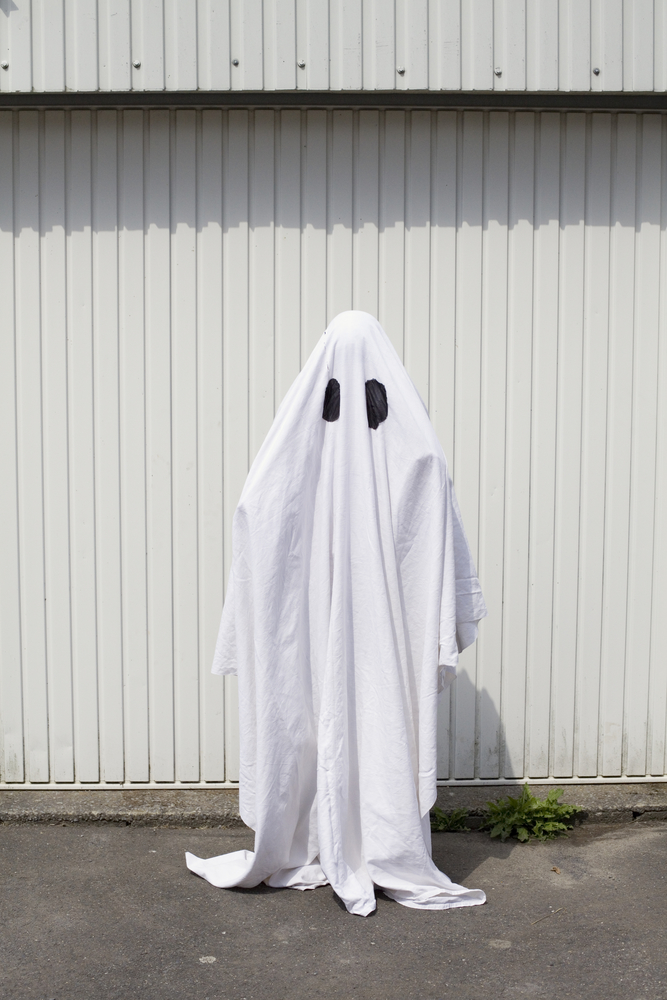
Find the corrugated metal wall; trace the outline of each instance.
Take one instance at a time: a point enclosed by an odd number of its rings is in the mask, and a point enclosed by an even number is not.
[[[667,124],[661,115],[473,112],[107,111],[0,112],[0,449],[0,691],[3,782],[233,781],[237,776],[234,683],[209,675],[222,598],[223,564],[230,562],[230,519],[247,471],[283,395],[332,315],[352,306],[378,314],[427,403],[451,465],[490,612],[476,647],[464,654],[460,679],[442,704],[441,778],[664,776],[667,699]]]
[[[0,91],[251,90],[365,90],[661,91],[667,90],[667,0],[0,0]]]

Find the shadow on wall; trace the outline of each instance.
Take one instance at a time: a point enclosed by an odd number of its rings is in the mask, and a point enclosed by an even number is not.
[[[609,113],[301,110],[157,110],[0,111],[1,161],[0,230],[108,231],[219,227],[224,231],[244,228],[358,232],[436,227],[545,226],[556,220],[560,226],[663,226],[661,203],[663,115]]]
[[[447,813],[462,806],[468,810],[468,827],[476,831],[486,810],[486,803],[509,795],[516,796],[520,794],[523,782],[523,728],[515,749],[509,746],[504,726],[493,696],[486,687],[477,688],[471,677],[471,662],[474,670],[474,651],[469,650],[461,657],[467,665],[461,666],[449,693],[444,694],[441,704],[439,760],[444,762],[448,755],[451,763],[448,774],[439,772],[439,779],[471,779],[516,778],[516,784],[458,785],[454,783],[438,788],[437,806]],[[466,835],[433,834],[433,861],[455,882],[465,885],[487,858],[505,861],[519,845],[516,840],[503,843],[486,835],[470,838]]]
[[[476,686],[475,677],[476,650],[472,649],[462,655],[458,674],[450,689],[442,694],[439,710],[438,780],[460,780],[510,778],[522,780],[524,772],[523,747],[523,726],[517,741],[508,741],[501,716],[497,706],[500,700],[499,693],[494,696],[485,686]],[[447,808],[447,794],[444,786],[438,799],[442,807]]]

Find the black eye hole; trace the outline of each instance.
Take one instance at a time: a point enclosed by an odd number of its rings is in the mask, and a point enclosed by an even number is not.
[[[375,379],[372,379],[365,382],[368,424],[371,429],[377,429],[380,423],[387,419],[388,409],[387,396],[385,386]]]
[[[326,388],[322,415],[324,420],[331,422],[339,419],[340,413],[340,386],[338,381],[334,378],[329,380]]]

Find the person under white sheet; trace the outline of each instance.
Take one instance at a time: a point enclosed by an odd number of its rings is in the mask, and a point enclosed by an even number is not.
[[[440,909],[484,903],[484,892],[455,885],[432,862],[429,812],[436,799],[436,734],[438,694],[455,675],[459,652],[477,638],[477,622],[487,614],[444,455],[424,405],[378,320],[363,311],[348,311],[334,318],[282,403],[247,478],[233,522],[233,560],[212,672],[238,675],[240,730],[240,814],[255,834],[255,848],[204,860],[186,853],[187,867],[217,887],[252,887],[261,883],[303,889],[330,884],[350,913],[369,915],[376,907],[375,888],[408,907]]]

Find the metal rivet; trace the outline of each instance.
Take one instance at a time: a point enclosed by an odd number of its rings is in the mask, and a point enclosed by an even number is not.
[[[495,75],[498,77],[502,76],[502,71],[500,67],[496,67],[494,73],[495,71]]]
[[[235,58],[235,59],[232,60],[232,65],[234,66],[238,66],[239,64],[239,60]]]
[[[397,70],[398,74],[402,75],[405,74],[405,68],[403,67],[397,67]]]
[[[305,60],[301,59],[297,62],[298,67],[303,69],[306,65]]]
[[[599,67],[595,67],[594,69],[593,67],[593,74],[597,76],[598,75],[600,74],[600,69]]]
[[[132,65],[135,69],[139,69],[141,66],[141,61],[139,60],[134,60]]]
[[[0,63],[0,65],[2,68],[3,69],[8,69],[9,65],[8,61],[5,60]]]

